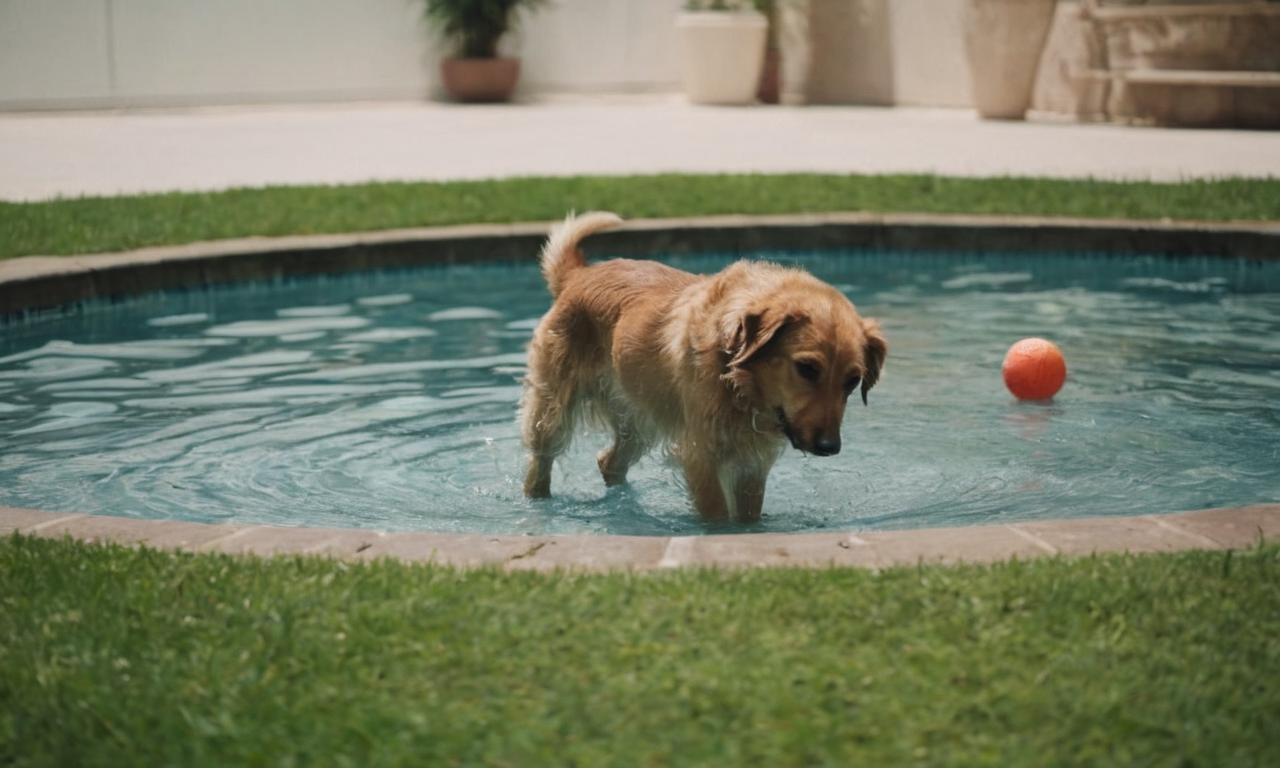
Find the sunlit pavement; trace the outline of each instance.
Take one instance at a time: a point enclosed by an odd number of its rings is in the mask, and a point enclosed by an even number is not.
[[[1173,181],[1191,178],[1280,176],[1280,132],[1168,129],[1114,126],[982,121],[971,110],[813,106],[706,107],[689,105],[678,95],[609,96],[546,97],[518,104],[469,106],[433,102],[274,106],[95,112],[0,113],[0,200],[22,200],[271,185],[342,184],[374,180],[443,180],[545,175],[741,172],[922,173],[968,176],[1035,176]]]

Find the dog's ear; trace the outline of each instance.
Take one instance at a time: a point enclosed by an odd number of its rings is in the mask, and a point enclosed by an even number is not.
[[[796,321],[796,316],[766,308],[761,310],[748,311],[734,319],[722,330],[722,348],[728,357],[727,367],[731,369],[740,368],[750,361],[786,324]]]
[[[864,347],[864,356],[865,368],[861,384],[861,396],[865,406],[867,403],[867,393],[877,382],[884,364],[887,353],[887,342],[883,335],[878,321],[871,319],[863,319],[863,329],[865,338]]]
[[[726,361],[722,378],[734,392],[736,402],[743,406],[747,399],[752,375],[745,367],[787,324],[798,319],[794,316],[768,308],[759,310],[750,310],[726,319],[720,330],[720,347]]]

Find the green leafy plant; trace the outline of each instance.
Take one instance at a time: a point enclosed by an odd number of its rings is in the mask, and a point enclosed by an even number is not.
[[[448,40],[459,58],[496,58],[499,40],[516,25],[520,11],[532,11],[546,4],[548,0],[425,0],[424,18]]]

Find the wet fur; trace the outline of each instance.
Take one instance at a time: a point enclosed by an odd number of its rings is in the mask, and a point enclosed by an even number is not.
[[[522,435],[530,457],[523,490],[530,497],[549,496],[553,460],[566,449],[579,422],[588,416],[610,428],[614,442],[597,457],[605,484],[624,484],[629,467],[652,448],[663,443],[682,466],[694,507],[706,520],[759,518],[768,473],[788,441],[802,451],[830,456],[840,450],[840,428],[849,392],[860,389],[863,401],[878,379],[888,349],[876,321],[862,318],[844,295],[804,271],[761,262],[738,262],[711,276],[694,275],[655,262],[618,259],[588,266],[578,244],[587,235],[622,223],[613,213],[593,213],[569,218],[552,232],[541,256],[542,271],[556,302],[534,331],[521,407]]]

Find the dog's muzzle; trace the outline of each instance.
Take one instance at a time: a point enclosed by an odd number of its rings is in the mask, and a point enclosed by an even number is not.
[[[805,450],[800,443],[794,430],[783,409],[779,407],[776,409],[775,414],[778,424],[783,434],[789,441],[793,448],[803,451]]]
[[[818,437],[809,446],[804,443],[782,409],[778,408],[775,413],[780,429],[794,448],[803,452],[823,457],[836,455],[840,452],[842,445],[838,433],[834,438]]]
[[[838,454],[841,449],[841,443],[838,437],[835,439],[827,439],[821,438],[816,440],[812,448],[812,453],[819,456],[832,456]]]

